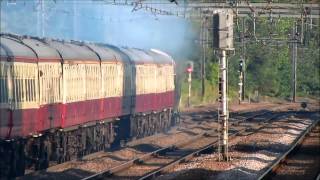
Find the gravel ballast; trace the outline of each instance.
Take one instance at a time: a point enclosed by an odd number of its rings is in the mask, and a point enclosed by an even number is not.
[[[305,129],[311,125],[314,120],[320,119],[319,113],[311,113],[308,115],[294,115],[274,121],[267,125],[256,133],[249,134],[244,136],[238,136],[229,141],[229,154],[232,159],[228,162],[219,162],[217,153],[201,156],[193,159],[188,162],[178,165],[171,171],[168,174],[158,177],[158,179],[193,179],[189,177],[198,177],[195,179],[256,179],[283,153],[290,147],[293,142]]]

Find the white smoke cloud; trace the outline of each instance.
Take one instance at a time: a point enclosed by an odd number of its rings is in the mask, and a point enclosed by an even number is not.
[[[192,46],[195,35],[190,22],[180,17],[172,16],[155,15],[142,9],[132,12],[133,6],[117,6],[95,1],[83,0],[44,0],[42,7],[39,0],[17,0],[14,5],[7,0],[1,1],[1,32],[7,32],[26,35],[49,37],[63,39],[71,39],[85,41],[107,43],[119,46],[136,47],[138,48],[149,49],[153,48],[160,49],[172,54],[181,54],[187,51]],[[171,8],[176,4],[171,4],[164,8]]]

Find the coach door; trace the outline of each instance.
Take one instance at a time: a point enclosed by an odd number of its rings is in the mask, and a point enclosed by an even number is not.
[[[62,71],[61,64],[59,63],[39,63],[39,74],[40,96],[40,110],[39,115],[43,124],[45,129],[47,129],[59,126],[59,119],[61,115],[61,113],[59,109],[59,104],[61,103],[62,99]]]
[[[22,135],[29,135],[30,133],[34,133],[40,129],[39,125],[37,122],[38,117],[36,112],[37,112],[39,107],[38,84],[38,67],[36,63],[15,62],[11,65],[13,94],[12,93],[13,121],[13,128],[12,132],[14,136],[15,135],[22,133]]]
[[[9,100],[12,99],[9,97],[12,97],[12,80],[10,70],[11,67],[9,63],[5,61],[0,61],[0,137],[2,138],[7,136],[7,124],[8,126],[10,120],[9,118],[11,113]]]

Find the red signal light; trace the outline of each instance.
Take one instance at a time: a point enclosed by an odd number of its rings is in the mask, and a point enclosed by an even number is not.
[[[193,71],[191,67],[189,67],[188,69],[187,67],[187,72],[190,73]]]

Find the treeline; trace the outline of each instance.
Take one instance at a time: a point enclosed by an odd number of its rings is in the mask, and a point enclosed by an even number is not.
[[[292,29],[295,23],[298,24],[297,28],[298,30],[297,35],[299,41],[302,33],[303,40],[298,46],[297,69],[297,95],[303,97],[320,97],[320,56],[319,49],[320,45],[319,28],[319,21],[315,18],[311,23],[310,19],[304,19],[303,33],[300,31],[301,27],[301,21],[289,18],[257,18],[255,34],[253,31],[252,19],[248,17],[243,19],[238,19],[238,26],[235,26],[235,54],[231,54],[228,59],[229,73],[229,93],[233,100],[237,99],[237,95],[239,79],[239,61],[242,56],[245,60],[245,86],[247,98],[255,93],[264,96],[289,99],[292,95],[291,91],[292,75],[292,62],[290,45]],[[206,51],[206,85],[208,89],[215,92],[206,92],[206,96],[204,100],[210,101],[214,100],[217,96],[218,73],[219,69],[217,56],[211,46]],[[200,98],[201,84],[201,70],[200,66],[201,62],[202,50],[200,45],[194,49],[198,51],[189,58],[194,62],[195,66],[194,77],[196,78],[193,86],[193,95]],[[241,33],[244,38],[244,43],[241,43]]]

